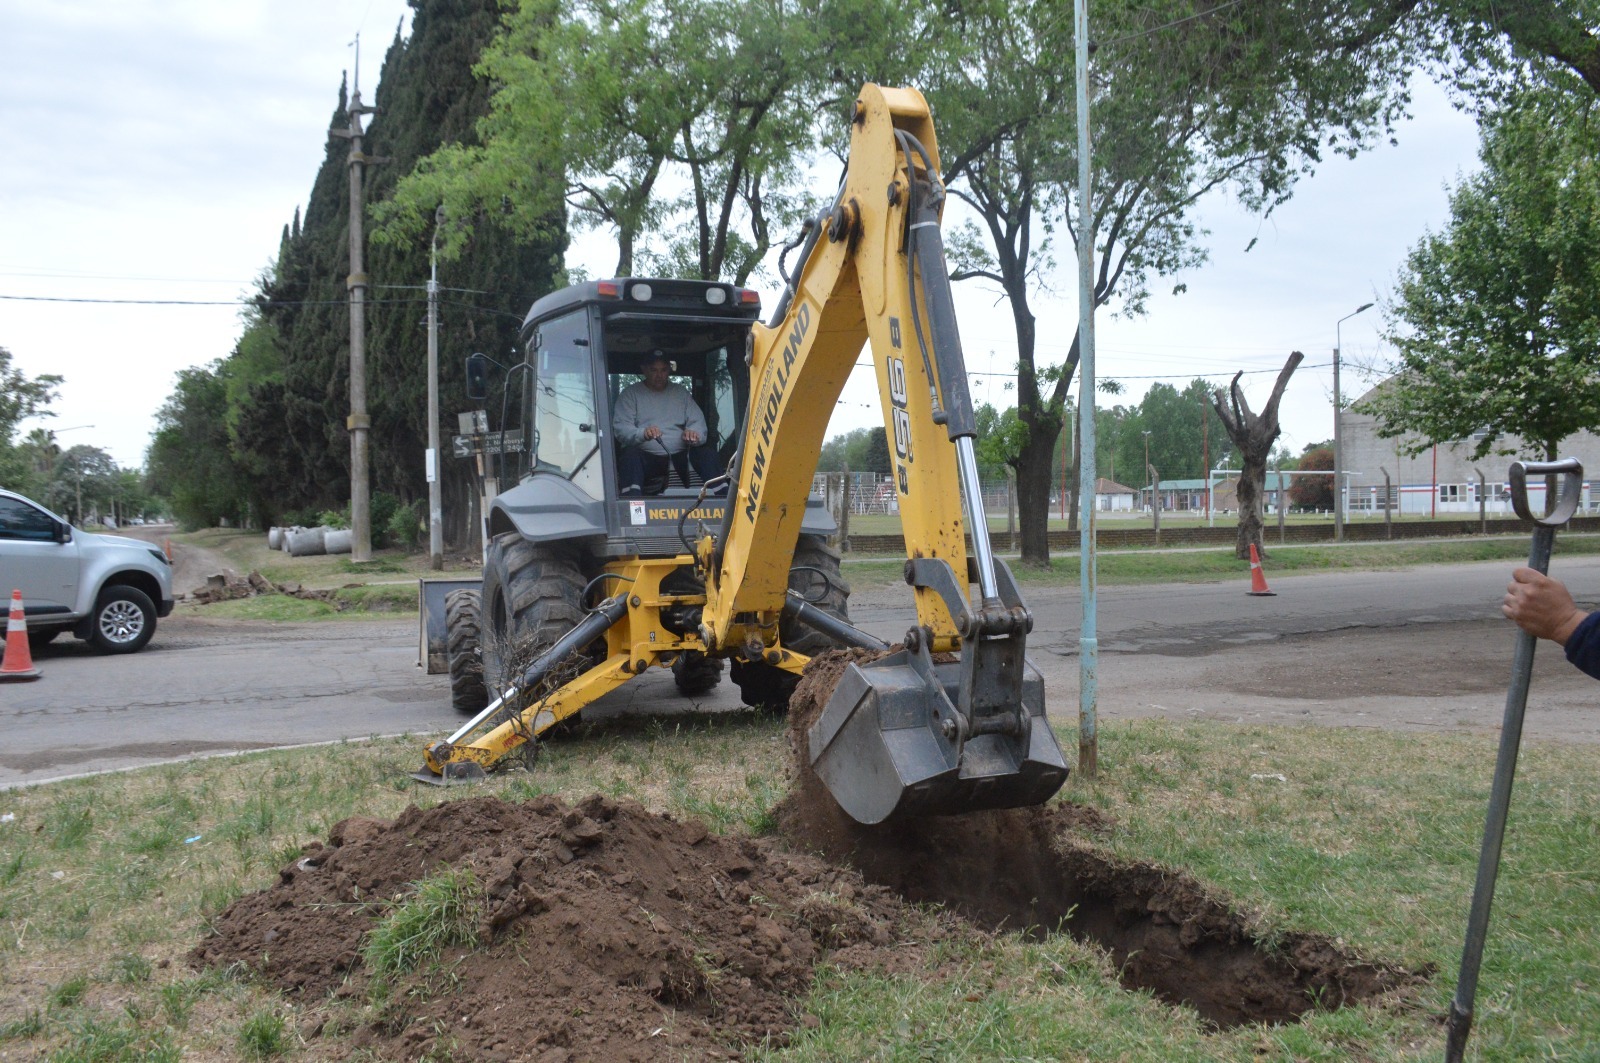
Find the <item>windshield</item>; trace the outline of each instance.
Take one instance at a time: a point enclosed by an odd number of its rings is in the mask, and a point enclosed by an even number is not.
[[[534,470],[561,473],[594,497],[603,497],[602,467],[597,455],[599,443],[590,356],[587,344],[587,318],[581,311],[543,324],[529,360],[534,364],[533,438]]]

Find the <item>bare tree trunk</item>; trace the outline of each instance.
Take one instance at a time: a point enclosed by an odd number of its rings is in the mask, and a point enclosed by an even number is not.
[[[1241,454],[1241,474],[1237,489],[1239,517],[1235,556],[1248,561],[1252,544],[1263,558],[1267,556],[1263,538],[1263,502],[1266,465],[1273,446],[1280,434],[1278,406],[1289,379],[1305,355],[1297,351],[1291,354],[1279,375],[1267,402],[1259,416],[1251,411],[1239,384],[1242,371],[1236,374],[1228,390],[1218,389],[1213,396],[1213,404],[1230,438]]]
[[[1015,463],[1017,500],[1021,563],[1048,567],[1050,563],[1048,539],[1048,521],[1054,438],[1052,433],[1052,445],[1040,447],[1024,446]]]

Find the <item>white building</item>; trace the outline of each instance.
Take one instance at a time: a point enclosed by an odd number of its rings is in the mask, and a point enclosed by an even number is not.
[[[1546,458],[1537,447],[1509,437],[1500,443],[1516,451],[1513,456],[1492,453],[1474,461],[1469,457],[1478,440],[1432,445],[1414,456],[1404,452],[1417,436],[1385,438],[1378,434],[1376,417],[1353,411],[1385,384],[1381,383],[1339,414],[1348,513],[1383,512],[1386,471],[1389,477],[1389,500],[1394,512],[1403,515],[1440,516],[1476,516],[1479,511],[1480,471],[1489,515],[1510,515],[1508,474],[1512,460],[1538,461]],[[1557,452],[1559,458],[1576,457],[1583,463],[1585,480],[1580,510],[1587,511],[1600,504],[1600,437],[1583,431],[1563,441]],[[1545,480],[1539,476],[1528,481],[1530,506],[1536,513],[1544,509]]]

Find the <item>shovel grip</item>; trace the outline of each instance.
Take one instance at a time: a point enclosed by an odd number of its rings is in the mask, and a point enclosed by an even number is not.
[[[1570,457],[1552,462],[1512,462],[1509,474],[1511,495],[1513,507],[1518,516],[1537,525],[1553,528],[1565,525],[1575,513],[1581,493],[1583,468],[1579,459]],[[1552,475],[1560,477],[1556,503],[1547,515],[1536,516],[1529,505],[1526,480],[1529,475]]]

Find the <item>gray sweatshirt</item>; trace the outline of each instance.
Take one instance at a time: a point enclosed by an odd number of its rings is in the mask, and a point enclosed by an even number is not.
[[[687,429],[697,432],[703,443],[707,438],[707,425],[701,412],[686,389],[671,381],[661,392],[652,391],[641,381],[628,386],[619,394],[614,410],[613,425],[618,441],[625,447],[637,445],[644,441],[643,429],[653,425],[661,430],[661,439],[646,444],[646,452],[675,454],[684,449],[683,431]]]

